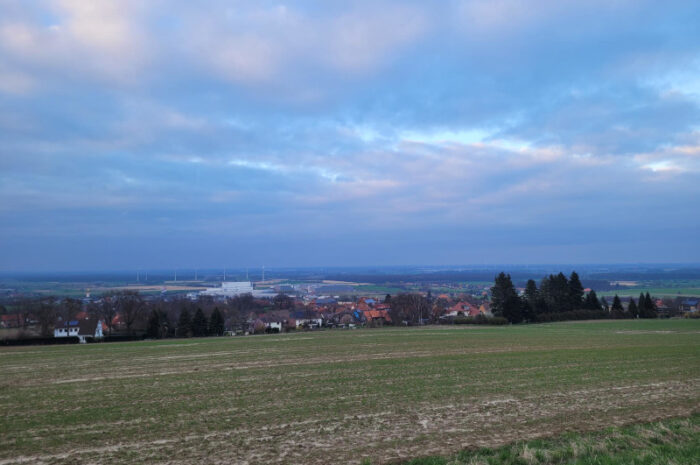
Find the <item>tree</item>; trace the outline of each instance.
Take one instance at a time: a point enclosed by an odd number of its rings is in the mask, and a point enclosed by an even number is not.
[[[62,304],[62,313],[64,318],[68,320],[75,319],[77,315],[82,309],[83,304],[81,300],[76,299],[72,298],[64,298]]]
[[[123,318],[128,333],[133,334],[135,323],[142,318],[144,309],[144,302],[140,295],[137,291],[130,291],[121,291],[115,295],[115,300],[116,308]]]
[[[639,310],[634,300],[635,299],[630,299],[630,302],[627,310],[629,314],[632,318],[639,318]]]
[[[658,309],[656,303],[652,298],[649,293],[650,292],[647,292],[645,298],[646,302],[647,318],[657,318],[658,316]]]
[[[655,303],[652,299],[648,291],[645,295],[640,294],[639,306],[640,318],[656,318],[658,315],[658,310]]]
[[[608,303],[605,297],[602,297],[601,302],[600,300],[601,305],[605,311],[610,312],[610,308]]]
[[[157,309],[153,309],[149,317],[147,325],[146,334],[147,337],[155,339],[161,337],[161,317],[160,313]]]
[[[520,321],[527,322],[536,321],[536,316],[534,308],[532,307],[526,299],[519,299],[520,305]]]
[[[437,298],[433,306],[433,314],[434,318],[436,318],[443,314],[448,307],[449,307],[449,303],[448,300],[442,297],[438,297],[440,298]]]
[[[171,324],[169,316],[166,308],[157,309],[160,319],[160,338],[170,337],[174,336],[174,329]]]
[[[591,290],[586,296],[584,304],[584,308],[590,310],[601,310],[601,305],[594,290]]]
[[[646,314],[647,306],[646,299],[644,293],[640,293],[637,305],[638,309],[638,318],[647,318]]]
[[[539,292],[536,284],[534,280],[530,279],[527,282],[524,295],[525,299],[533,310],[536,308],[537,302],[539,298]]]
[[[207,320],[201,308],[198,307],[192,320],[192,332],[194,337],[202,337],[207,335],[208,326]]]
[[[98,309],[98,313],[108,328],[108,333],[110,336],[113,330],[113,325],[114,319],[117,313],[117,309],[115,303],[115,293],[112,292],[107,294],[103,295],[100,305]]]
[[[547,306],[542,292],[536,288],[537,286],[534,280],[531,279],[527,281],[524,298],[527,302],[529,307],[528,313],[530,314],[530,319],[534,319],[537,314],[547,313]]]
[[[56,307],[54,298],[48,298],[40,301],[36,310],[36,315],[39,323],[41,335],[46,337],[51,336],[54,323],[56,319]]]
[[[392,298],[390,314],[392,320],[395,324],[399,324],[404,321],[411,324],[419,323],[424,318],[430,317],[430,308],[425,297],[419,294],[413,294],[403,293]]]
[[[568,286],[569,290],[568,295],[570,310],[580,309],[583,303],[584,290],[578,275],[574,270],[572,272],[568,281]]]
[[[288,309],[292,309],[294,306],[294,299],[291,297],[283,293],[281,293],[276,295],[273,299],[273,303],[276,309],[281,310]]]
[[[187,308],[182,308],[178,320],[177,328],[176,333],[178,337],[190,337],[192,333],[192,323],[191,319],[190,314]]]
[[[391,302],[391,295],[387,293],[384,299],[384,303],[386,304],[390,304]]]
[[[494,278],[494,285],[491,289],[491,309],[495,316],[500,316],[505,318],[512,323],[517,323],[522,321],[523,317],[521,303],[511,279],[510,275],[502,272]]]
[[[619,298],[617,294],[615,294],[612,305],[610,310],[613,317],[614,318],[624,318],[624,309]]]
[[[224,332],[224,319],[218,307],[215,307],[210,317],[209,324],[209,329],[208,334],[216,336],[221,336]]]
[[[556,313],[567,311],[572,309],[572,303],[570,297],[570,290],[568,280],[564,274],[560,272],[558,275],[551,275],[543,279],[540,286],[540,294],[544,301],[546,307],[546,311]]]

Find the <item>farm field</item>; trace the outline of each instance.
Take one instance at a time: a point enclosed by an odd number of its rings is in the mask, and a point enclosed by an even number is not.
[[[648,293],[656,298],[686,296],[700,296],[700,287],[669,287],[665,288],[655,287],[634,287],[630,288],[623,288],[611,291],[602,291],[597,294],[601,297],[611,297],[616,294],[621,297],[632,297],[637,298],[640,293]]]
[[[491,447],[574,431],[585,432],[634,423],[700,414],[700,320],[626,321],[622,320],[500,327],[436,327],[332,331],[230,338],[190,339],[90,345],[0,348],[0,465],[19,463],[188,463],[211,462],[262,464],[289,463],[322,464],[359,464],[366,459],[378,464],[428,455],[449,455],[466,448]]]

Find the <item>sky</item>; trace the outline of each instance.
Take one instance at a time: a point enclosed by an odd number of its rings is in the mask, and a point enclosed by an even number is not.
[[[592,0],[299,1],[55,0],[3,0],[0,4],[0,271],[140,269],[235,266],[370,266],[427,264],[700,262],[700,1]]]

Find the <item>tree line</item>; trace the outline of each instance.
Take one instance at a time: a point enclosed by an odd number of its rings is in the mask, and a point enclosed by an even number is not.
[[[534,280],[528,280],[522,296],[516,291],[510,275],[502,272],[495,277],[494,285],[491,289],[491,309],[494,315],[503,317],[512,323],[603,318],[655,318],[657,314],[656,305],[649,294],[641,294],[637,304],[632,298],[626,310],[616,294],[611,307],[604,298],[599,300],[594,290],[585,292],[578,275],[574,270],[568,278],[562,273],[547,276],[541,280],[539,288]]]
[[[86,303],[79,299],[47,297],[17,299],[9,303],[3,310],[18,315],[22,325],[21,330],[34,326],[41,337],[52,337],[54,325],[59,320],[67,321],[76,319],[81,312],[87,313],[90,318],[102,320],[107,327],[105,334],[109,336],[116,334],[129,335],[145,334],[154,338],[182,336],[180,337],[218,335],[223,334],[226,327],[235,327],[241,325],[249,312],[258,312],[265,309],[266,305],[247,294],[220,301],[216,301],[209,297],[201,297],[194,301],[185,298],[157,299],[149,299],[135,291],[124,290],[109,292],[101,296],[98,300]],[[272,303],[274,309],[288,304],[288,299],[281,298]]]

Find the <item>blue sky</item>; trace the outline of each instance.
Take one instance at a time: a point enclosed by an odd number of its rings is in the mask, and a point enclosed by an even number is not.
[[[528,263],[699,262],[700,255],[700,2],[519,0],[300,2],[76,0],[35,1],[5,0],[0,9],[0,270],[63,270],[183,267]]]

